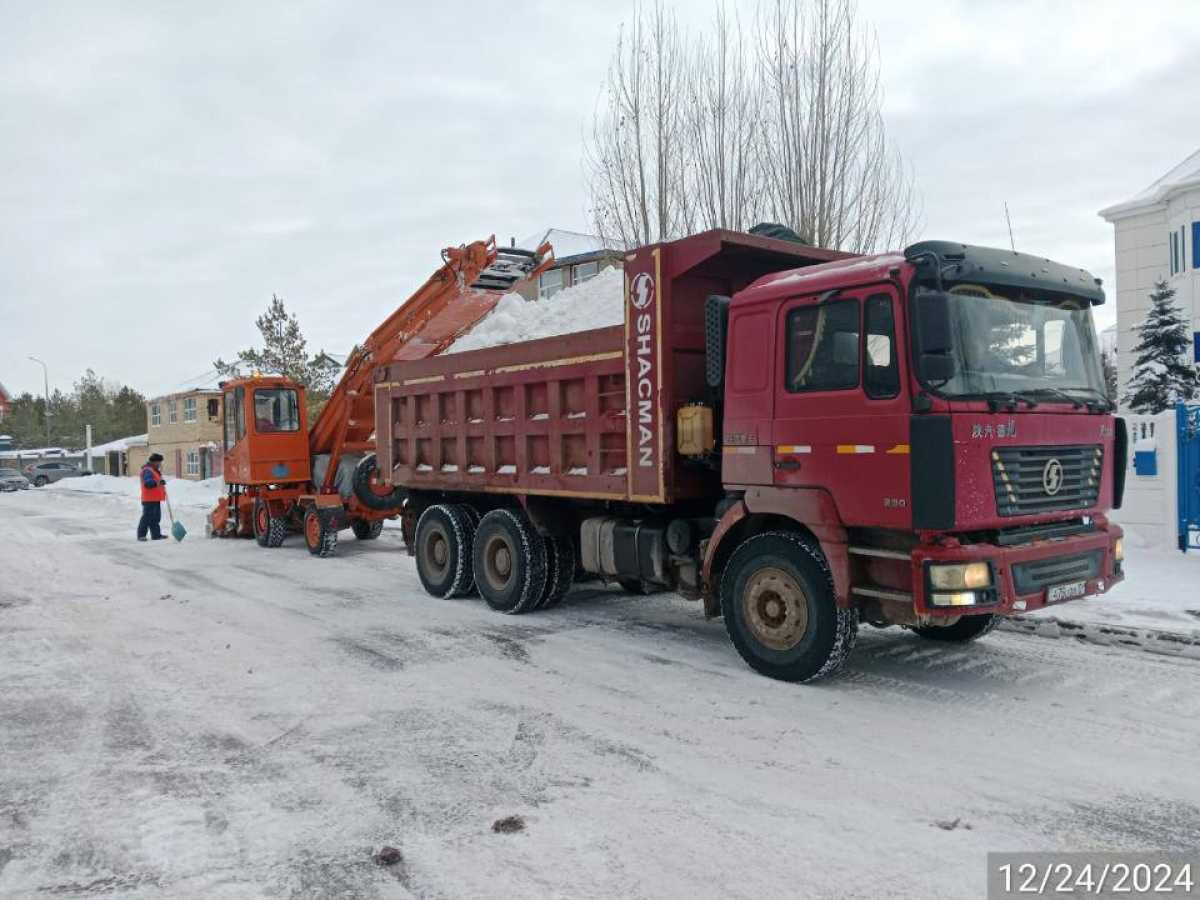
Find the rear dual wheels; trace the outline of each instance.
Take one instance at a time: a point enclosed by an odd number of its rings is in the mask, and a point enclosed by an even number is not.
[[[837,607],[827,563],[818,549],[798,535],[787,532],[769,532],[749,538],[735,550],[726,567],[721,583],[721,605],[726,629],[733,644],[748,665],[760,673],[783,681],[802,682],[830,676],[842,666],[855,644],[858,624],[857,610]]]
[[[512,615],[556,605],[571,587],[575,572],[574,546],[565,537],[542,537],[523,512],[507,509],[492,510],[481,518],[471,506],[460,504],[430,506],[421,515],[414,535],[418,574],[427,592],[436,597],[462,597],[477,591],[493,609]]]

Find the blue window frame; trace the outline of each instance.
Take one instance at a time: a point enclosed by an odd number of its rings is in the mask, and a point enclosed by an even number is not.
[[[1200,269],[1200,221],[1192,222],[1192,265],[1193,269]]]
[[[1187,267],[1186,254],[1186,227],[1181,225],[1179,231],[1179,272],[1185,271]]]
[[[1177,240],[1178,236],[1173,229],[1170,234],[1170,275],[1174,275],[1178,272],[1177,263]]]

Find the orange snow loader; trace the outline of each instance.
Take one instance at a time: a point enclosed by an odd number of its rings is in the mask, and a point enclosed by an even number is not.
[[[262,547],[279,547],[289,533],[302,533],[310,553],[324,557],[335,553],[339,531],[349,527],[360,541],[379,536],[385,519],[397,517],[407,492],[380,481],[375,458],[375,372],[391,362],[420,360],[438,354],[490,312],[504,294],[553,265],[553,250],[547,243],[534,250],[496,246],[495,237],[442,251],[442,266],[350,354],[342,377],[310,429],[303,385],[280,375],[256,375],[224,382],[224,477],[228,491],[208,517],[209,536],[253,536]]]

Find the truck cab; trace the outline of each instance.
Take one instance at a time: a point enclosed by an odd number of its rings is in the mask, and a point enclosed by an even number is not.
[[[288,377],[259,375],[223,383],[225,417],[224,422],[225,476],[226,482],[253,485],[307,483],[311,477],[308,444],[308,426],[303,387]]]
[[[1098,281],[1086,272],[1025,254],[944,242],[923,242],[898,253],[838,261],[764,277],[728,301],[721,432],[723,483],[733,503],[717,525],[706,564],[710,584],[718,584],[734,550],[751,536],[789,521],[828,563],[837,604],[874,624],[903,624],[937,640],[966,640],[991,627],[994,618],[1106,591],[1122,579],[1122,532],[1105,514],[1121,502],[1126,452],[1124,429],[1105,393],[1091,309],[1105,300]],[[754,620],[748,636],[770,637],[772,617],[752,605],[738,612]]]

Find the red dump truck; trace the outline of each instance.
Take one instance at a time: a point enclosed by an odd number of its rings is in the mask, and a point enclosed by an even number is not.
[[[426,590],[439,598],[477,592],[499,612],[521,613],[556,604],[581,572],[619,582],[632,590],[670,589],[702,602],[706,615],[722,617],[733,644],[750,666],[771,677],[798,682],[830,674],[846,660],[861,622],[904,626],[931,640],[966,642],[987,632],[998,617],[1106,591],[1122,579],[1122,532],[1105,514],[1121,504],[1127,440],[1106,396],[1090,308],[1105,300],[1098,280],[1082,270],[1014,252],[930,240],[896,253],[859,257],[758,236],[714,231],[633,251],[625,257],[625,320],[622,326],[431,358],[380,363],[373,375],[378,489],[404,495],[403,534]]]

